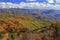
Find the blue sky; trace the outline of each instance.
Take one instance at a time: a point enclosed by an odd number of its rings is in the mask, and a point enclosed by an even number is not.
[[[60,11],[60,0],[0,0],[0,8],[27,8],[40,9],[42,8],[45,9],[43,8],[48,9],[59,9]],[[33,1],[35,2],[32,2]]]
[[[6,0],[0,0],[0,2],[8,2],[15,3],[20,4],[18,3],[25,2],[34,1],[44,3],[44,2],[48,3],[49,2],[53,3],[53,2],[54,1],[55,4],[56,1],[59,2],[60,2],[60,0]]]
[[[0,2],[7,2],[18,3],[23,2],[27,2],[29,0],[0,0]],[[46,0],[37,0],[37,2],[46,2]]]

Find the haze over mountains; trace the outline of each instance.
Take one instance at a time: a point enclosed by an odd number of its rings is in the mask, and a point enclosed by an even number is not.
[[[0,9],[0,14],[8,14],[21,15],[27,15],[36,17],[36,18],[44,21],[51,20],[56,21],[60,21],[60,10],[52,10],[54,9],[47,10],[43,10],[31,9],[22,9],[16,8],[13,8],[9,9]]]

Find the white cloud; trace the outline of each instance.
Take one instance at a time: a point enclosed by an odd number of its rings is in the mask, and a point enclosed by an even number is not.
[[[56,3],[60,3],[60,0],[56,0]]]
[[[49,4],[50,3],[54,3],[54,0],[47,0]]]
[[[56,4],[55,5],[51,4],[40,3],[38,2],[34,2],[32,3],[20,3],[20,6],[24,8],[24,7],[28,8],[39,9],[59,9],[60,11],[60,5]]]
[[[9,2],[5,3],[6,2],[0,2],[0,8],[18,8],[18,6],[19,5],[15,4]]]
[[[43,3],[35,2],[28,3],[22,2],[20,4],[16,4],[8,2],[7,3],[3,2],[0,2],[0,8],[25,8],[38,9],[53,9],[57,10],[55,9],[60,10],[60,5],[56,4],[55,5],[51,4],[47,4]]]

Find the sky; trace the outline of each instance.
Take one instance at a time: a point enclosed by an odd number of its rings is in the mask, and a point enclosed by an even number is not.
[[[9,2],[16,3],[25,2],[34,1],[41,2],[45,2],[47,0],[37,0],[39,1],[35,0],[0,0],[0,2]]]
[[[0,0],[0,2],[10,2],[15,3],[26,2],[32,1],[41,2],[43,3],[49,1],[47,2],[53,3],[53,1],[55,2],[56,1],[60,2],[60,0],[4,0]]]
[[[0,8],[26,8],[35,9],[33,8],[40,9],[42,8],[45,9],[43,8],[48,9],[59,9],[60,11],[60,0],[0,0]]]

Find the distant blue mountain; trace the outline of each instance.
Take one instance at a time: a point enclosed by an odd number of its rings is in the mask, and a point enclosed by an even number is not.
[[[44,21],[51,20],[56,21],[60,21],[60,10],[55,10],[51,9],[47,10],[43,9],[45,10],[41,9],[42,10],[34,9],[23,9],[15,8],[11,8],[9,9],[0,9],[0,13],[8,14],[21,15],[30,15],[36,17],[36,18]]]

